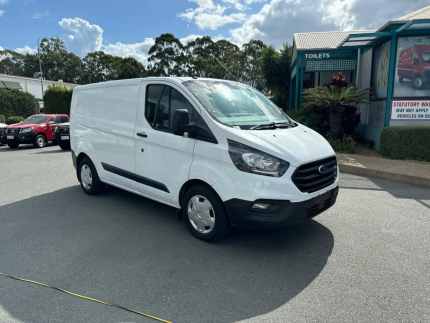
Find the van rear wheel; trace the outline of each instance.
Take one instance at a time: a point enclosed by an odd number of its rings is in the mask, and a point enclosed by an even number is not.
[[[84,191],[86,193],[90,195],[95,195],[99,193],[103,190],[103,184],[100,180],[95,167],[93,163],[91,162],[89,158],[85,157],[79,163],[78,170],[79,174],[78,178],[80,182],[81,187]]]
[[[193,236],[206,241],[217,241],[223,239],[230,230],[230,227],[224,207],[223,203],[216,193],[210,189],[202,185],[197,185],[192,187],[185,193],[183,201],[183,210],[188,228]]]

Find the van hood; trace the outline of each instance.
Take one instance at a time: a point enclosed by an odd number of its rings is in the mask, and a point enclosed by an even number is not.
[[[250,145],[287,161],[293,166],[297,166],[301,164],[329,157],[334,156],[335,152],[325,138],[313,130],[304,126],[299,124],[297,127],[291,128],[268,130],[240,130],[240,138],[247,139],[248,143],[242,143]]]

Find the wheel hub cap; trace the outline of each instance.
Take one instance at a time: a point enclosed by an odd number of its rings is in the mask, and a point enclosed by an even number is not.
[[[92,185],[92,175],[91,168],[86,164],[84,164],[81,168],[81,178],[82,184],[86,190],[90,190]]]
[[[187,212],[188,218],[190,222],[194,229],[203,234],[207,234],[211,232],[215,225],[215,213],[212,205],[208,199],[201,195],[196,195],[189,200],[187,208]]]
[[[39,147],[43,147],[44,145],[44,139],[40,137],[37,139],[37,143]]]

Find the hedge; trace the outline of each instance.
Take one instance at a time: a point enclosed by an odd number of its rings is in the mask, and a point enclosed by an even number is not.
[[[33,114],[37,105],[37,101],[34,96],[28,93],[24,92],[14,89],[0,88],[0,114],[5,116],[6,119],[11,116],[18,116],[27,117],[32,114]]]
[[[396,159],[410,159],[415,160],[430,161],[430,127],[418,126],[413,127],[411,126],[402,127],[398,126],[396,127],[385,128],[382,132],[381,136],[380,149],[381,154],[386,157]]]
[[[63,114],[61,113],[70,114],[70,107],[72,96],[72,90],[67,88],[63,85],[50,85],[44,95],[44,113],[54,113]]]
[[[21,116],[11,116],[6,119],[6,124],[10,125],[11,124],[15,124],[23,121],[25,119]]]

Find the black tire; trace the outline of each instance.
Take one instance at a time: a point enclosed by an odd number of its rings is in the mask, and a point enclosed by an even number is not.
[[[100,180],[95,167],[89,158],[85,157],[79,162],[77,170],[78,174],[78,179],[80,183],[81,187],[85,193],[90,195],[94,195],[98,194],[102,192],[104,187],[103,183]],[[88,171],[89,168],[91,175],[91,179],[89,180],[85,176],[84,171]]]
[[[203,185],[197,185],[191,187],[184,195],[182,201],[183,214],[188,228],[193,236],[199,239],[212,242],[221,240],[228,234],[231,229],[223,203],[216,193],[211,189]],[[205,198],[209,201],[212,207],[211,217],[214,221],[213,227],[209,233],[203,233],[198,230],[190,219],[189,208],[191,199],[198,198],[198,196]]]
[[[69,150],[70,150],[70,143],[61,141],[60,140],[59,145],[61,149],[66,151]]]
[[[16,142],[7,142],[7,146],[8,144],[9,148],[14,149],[18,148],[19,144]]]
[[[46,147],[48,142],[47,141],[45,136],[41,134],[39,134],[35,136],[33,145],[34,145],[35,148],[42,148]]]

